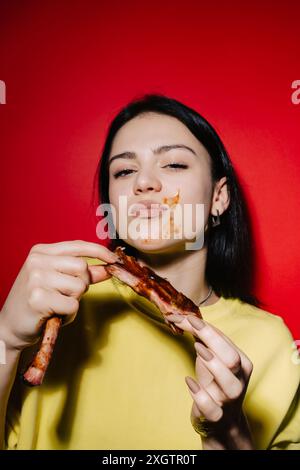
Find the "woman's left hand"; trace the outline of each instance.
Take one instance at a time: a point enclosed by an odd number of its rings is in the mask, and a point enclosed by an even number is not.
[[[178,321],[172,320],[180,328],[193,334],[196,341],[194,345],[197,353],[196,362],[196,371],[197,381],[187,376],[186,381],[194,401],[191,414],[191,419],[194,427],[202,436],[204,449],[254,449],[247,421],[242,408],[244,398],[252,371],[253,366],[249,358],[220,331],[211,325],[196,317],[191,315],[184,318],[174,315],[168,318],[177,317]]]

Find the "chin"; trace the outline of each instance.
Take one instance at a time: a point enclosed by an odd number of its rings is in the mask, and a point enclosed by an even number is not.
[[[126,239],[126,243],[134,248],[140,252],[157,254],[161,253],[170,253],[174,252],[183,251],[185,244],[185,240],[169,240],[159,239],[141,238],[136,240]]]

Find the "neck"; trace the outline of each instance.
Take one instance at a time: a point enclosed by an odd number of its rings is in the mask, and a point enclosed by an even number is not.
[[[151,253],[139,252],[138,260],[142,264],[154,270],[156,274],[168,280],[177,290],[181,292],[193,301],[197,306],[207,296],[210,287],[205,278],[205,269],[207,254],[207,248],[205,247],[200,250],[182,250],[177,252],[167,253]],[[218,300],[218,296],[213,291],[211,295],[201,306],[211,305]]]

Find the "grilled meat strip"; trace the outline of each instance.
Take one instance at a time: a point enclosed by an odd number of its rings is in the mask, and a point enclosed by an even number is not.
[[[183,294],[179,292],[165,279],[159,276],[151,269],[145,266],[141,266],[134,257],[126,255],[121,247],[117,247],[115,251],[121,262],[106,265],[105,270],[112,275],[132,288],[136,292],[150,301],[157,306],[166,322],[174,333],[183,333],[183,330],[178,327],[173,323],[168,320],[168,314],[195,315],[201,318],[201,315],[198,306]]]
[[[145,266],[141,266],[134,257],[126,255],[121,247],[117,247],[115,251],[119,258],[119,262],[104,265],[105,270],[110,274],[132,288],[135,292],[151,301],[160,311],[166,323],[175,334],[182,334],[183,330],[167,319],[168,315],[174,313],[184,315],[192,314],[201,318],[198,306],[183,294],[179,292],[165,279],[159,276],[152,270]],[[53,350],[55,343],[62,321],[59,316],[53,316],[46,322],[40,347],[33,360],[27,370],[23,375],[23,379],[26,384],[32,386],[41,385],[52,355]]]
[[[58,333],[62,323],[62,319],[57,316],[53,316],[46,322],[41,343],[39,349],[35,355],[33,360],[29,366],[27,370],[23,375],[23,381],[25,384],[30,386],[41,385],[48,366],[50,361]]]

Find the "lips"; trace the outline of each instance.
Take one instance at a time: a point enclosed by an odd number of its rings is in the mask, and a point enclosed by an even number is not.
[[[144,200],[134,204],[130,207],[129,215],[142,218],[150,218],[159,216],[162,212],[168,208],[165,204],[158,203],[157,201],[148,200]]]

